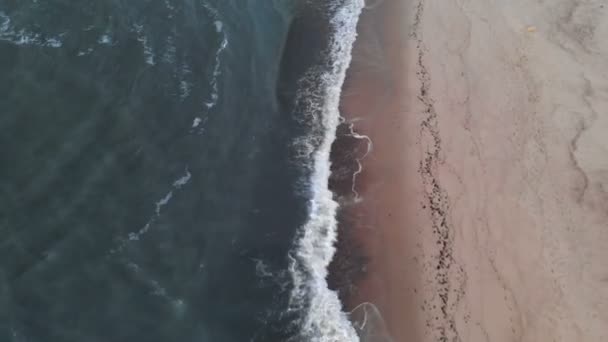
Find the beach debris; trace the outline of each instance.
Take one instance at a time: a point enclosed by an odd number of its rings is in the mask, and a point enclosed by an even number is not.
[[[533,33],[537,31],[537,27],[535,26],[528,26],[526,29],[527,32],[529,33]]]

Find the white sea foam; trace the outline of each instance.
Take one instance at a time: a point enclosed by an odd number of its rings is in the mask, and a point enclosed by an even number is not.
[[[10,21],[11,23],[10,17],[3,12],[0,11],[0,19],[2,22],[2,24],[0,24],[0,34],[3,34],[9,31],[10,29]]]
[[[274,275],[271,271],[269,266],[261,259],[253,258],[252,260],[255,264],[256,275],[261,278],[272,278],[275,276]]]
[[[90,47],[85,50],[82,50],[77,53],[77,56],[81,57],[82,56],[88,55],[93,52],[93,48]]]
[[[147,44],[147,40],[146,38],[143,42],[144,48],[144,52],[145,60],[147,64],[152,66],[155,65],[155,55],[152,50],[150,46]]]
[[[201,124],[202,120],[200,117],[195,117],[194,119],[191,127],[194,128],[198,127]]]
[[[224,51],[228,44],[228,41],[225,33],[223,33],[223,38],[219,48],[218,49],[215,56],[215,63],[211,82],[210,82],[212,90],[209,100],[205,102],[206,107],[209,109],[213,108],[216,105],[219,98],[218,81],[219,77],[221,74],[221,53]]]
[[[355,307],[351,312],[351,317],[354,321],[354,326],[364,341],[385,342],[394,342],[388,331],[386,323],[379,310],[376,305],[370,302],[364,302]]]
[[[179,88],[180,98],[181,100],[185,100],[190,95],[192,87],[192,83],[182,79],[179,83]]]
[[[164,51],[163,58],[164,62],[168,63],[168,64],[172,65],[175,63],[177,50],[175,45],[173,35],[172,37],[171,35],[167,37],[166,44],[165,53]]]
[[[344,342],[359,341],[357,334],[344,312],[336,292],[329,290],[326,279],[328,266],[334,255],[337,232],[336,212],[338,204],[333,200],[333,195],[328,186],[330,171],[330,149],[335,138],[336,130],[340,117],[338,109],[341,90],[351,58],[351,50],[356,37],[356,26],[361,12],[364,6],[364,0],[347,0],[336,11],[330,23],[333,31],[330,44],[331,69],[328,74],[319,75],[323,97],[322,108],[312,108],[321,113],[320,124],[325,131],[319,146],[313,151],[313,171],[311,181],[310,219],[301,229],[301,234],[292,255],[290,269],[294,287],[291,297],[291,305],[293,309],[307,309],[301,328],[301,337],[309,341],[322,342]],[[315,145],[317,137],[311,136],[314,141],[308,145]]]
[[[186,304],[183,299],[172,296],[167,289],[163,287],[159,281],[152,278],[151,274],[147,272],[139,265],[132,261],[126,263],[127,268],[145,284],[145,286],[149,288],[151,294],[162,298],[171,304],[171,305],[177,314],[183,314],[184,309]]]
[[[350,133],[348,135],[356,139],[362,140],[366,140],[367,144],[367,149],[364,155],[360,158],[356,158],[357,166],[357,170],[353,171],[352,180],[352,184],[351,191],[354,196],[354,201],[357,202],[361,201],[361,197],[356,188],[356,182],[358,175],[363,171],[362,160],[365,159],[372,151],[373,147],[373,143],[370,137],[366,135],[362,135],[356,132],[354,128],[354,122],[348,122]],[[345,120],[342,117],[341,120]]]
[[[203,102],[206,114],[207,114],[217,105],[219,98],[219,87],[218,83],[221,75],[221,58],[222,54],[229,44],[228,36],[223,23],[220,19],[220,15],[216,9],[205,3],[203,5],[210,15],[216,32],[221,35],[221,41],[215,53],[215,58],[210,82],[209,84],[211,89],[207,99]],[[186,98],[190,95],[192,84],[184,80],[183,77],[191,73],[190,69],[185,65],[185,69],[182,70],[182,79],[180,82],[180,95],[182,100]],[[204,120],[199,117],[195,117],[192,126],[191,125],[192,131],[198,134],[202,134],[204,130],[204,126],[207,117],[206,115]]]
[[[169,191],[165,196],[158,201],[156,203],[156,209],[155,211],[157,216],[160,216],[161,210],[163,207],[169,203],[173,196],[173,191]]]
[[[193,85],[194,84],[186,79],[190,76],[192,72],[188,64],[184,63],[181,67],[178,74],[179,78],[179,88],[180,100],[184,100],[190,96]]]
[[[216,32],[218,32],[218,33],[222,32],[223,28],[223,23],[221,21],[217,20],[214,23],[214,24],[216,28]]]
[[[114,42],[113,41],[112,37],[108,34],[104,34],[99,37],[98,42],[101,45],[110,45]]]
[[[179,189],[187,184],[190,180],[192,176],[187,167],[186,166],[185,175],[179,178],[173,182],[173,187],[177,189]]]
[[[137,241],[151,229],[153,225],[161,216],[163,208],[170,203],[175,194],[175,192],[181,189],[188,184],[192,177],[187,166],[186,166],[184,175],[176,179],[172,183],[172,190],[169,191],[155,203],[155,208],[154,215],[151,216],[143,227],[136,231],[129,233],[126,239],[122,239],[118,246],[110,251],[110,254],[114,254],[123,251],[129,242]]]
[[[210,98],[204,103],[208,110],[216,106],[219,97],[218,80],[221,74],[221,55],[228,45],[228,37],[218,13],[215,9],[206,4],[204,6],[210,13],[213,18],[215,28],[217,33],[221,34],[222,38],[220,45],[215,55],[215,61],[211,81],[210,83],[211,87],[211,91]]]
[[[175,7],[171,3],[169,0],[165,0],[164,2],[165,6],[169,13],[167,17],[170,19],[173,18],[174,13],[175,11]]]
[[[58,48],[62,47],[63,43],[61,39],[61,35],[57,36],[44,37],[44,36],[30,32],[24,29],[16,30],[14,26],[12,25],[10,17],[4,12],[0,11],[0,41],[4,41],[16,45],[25,46],[29,45],[52,48]]]
[[[46,39],[45,45],[49,47],[56,48],[58,48],[62,46],[62,42],[57,38],[48,38],[50,39]]]
[[[155,65],[155,55],[152,48],[149,43],[148,39],[144,31],[143,25],[135,24],[134,28],[137,34],[137,39],[142,45],[144,57],[146,63],[151,66]]]

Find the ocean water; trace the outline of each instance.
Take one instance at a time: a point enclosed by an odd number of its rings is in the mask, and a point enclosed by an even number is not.
[[[46,0],[0,0],[0,341],[22,342],[105,341],[358,341],[358,336],[335,293],[327,288],[327,267],[334,254],[337,203],[328,188],[330,169],[329,154],[339,121],[338,103],[363,0]]]

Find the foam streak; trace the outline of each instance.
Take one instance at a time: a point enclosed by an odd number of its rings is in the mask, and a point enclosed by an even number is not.
[[[353,173],[352,180],[352,185],[351,190],[354,195],[354,202],[360,202],[361,198],[356,188],[356,179],[358,175],[362,172],[363,168],[362,164],[362,160],[366,158],[368,154],[372,152],[373,148],[373,142],[370,137],[366,135],[362,135],[354,131],[354,122],[350,122],[349,125],[350,134],[347,135],[357,139],[367,140],[367,149],[364,155],[360,158],[355,158],[358,166],[357,170]]]

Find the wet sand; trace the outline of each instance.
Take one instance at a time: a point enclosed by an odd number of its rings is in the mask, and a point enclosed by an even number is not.
[[[439,1],[388,0],[365,12],[343,96],[342,112],[359,134],[366,135],[373,141],[373,151],[362,160],[363,171],[356,177],[356,190],[363,200],[346,208],[357,220],[346,232],[361,244],[369,260],[356,288],[346,301],[351,309],[364,302],[372,302],[382,315],[394,341],[608,341],[608,133],[608,5],[600,1],[555,1],[550,3],[466,1],[449,2]]]
[[[407,89],[406,79],[415,75],[408,75],[406,49],[408,37],[404,23],[405,1],[388,1],[375,8],[364,11],[359,26],[359,36],[354,48],[352,61],[344,88],[341,109],[342,115],[353,124],[357,133],[370,138],[373,142],[371,152],[360,161],[364,169],[355,178],[355,189],[361,198],[360,202],[347,206],[347,216],[353,224],[347,226],[339,233],[353,236],[363,247],[363,253],[367,258],[363,278],[357,284],[355,293],[347,300],[349,311],[367,301],[377,307],[394,337],[404,339],[419,329],[415,292],[420,286],[418,266],[414,258],[419,247],[410,236],[417,228],[421,205],[411,195],[422,191],[418,177],[406,177],[406,173],[417,174],[418,163],[417,156],[411,153],[417,137],[408,136],[408,125],[413,125],[404,109],[416,99],[416,92]]]

